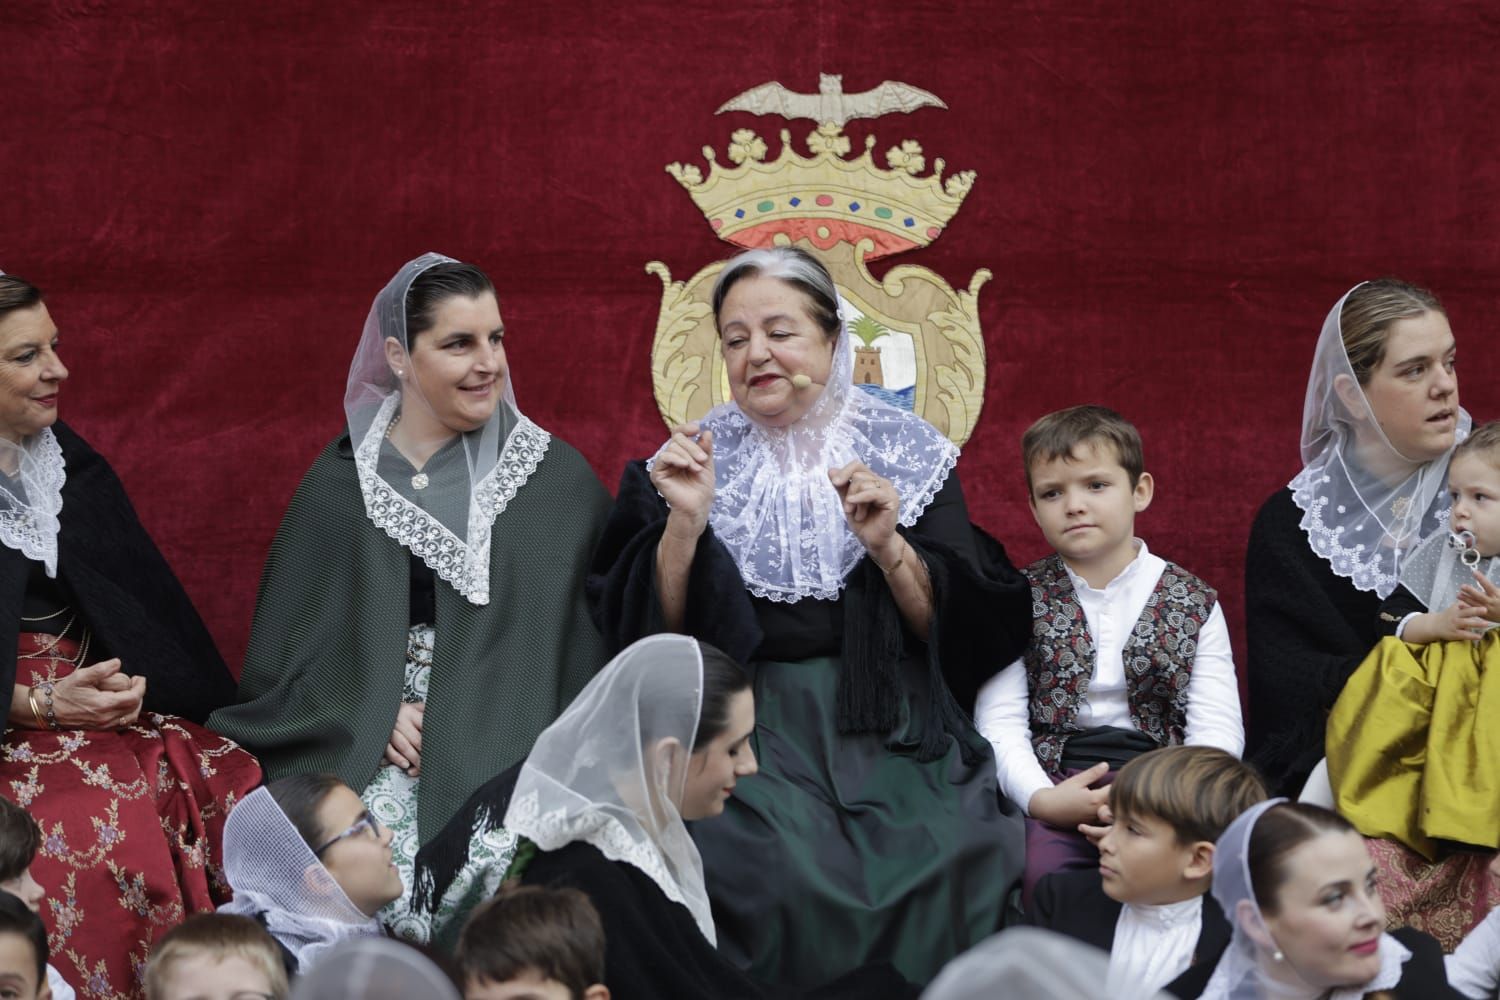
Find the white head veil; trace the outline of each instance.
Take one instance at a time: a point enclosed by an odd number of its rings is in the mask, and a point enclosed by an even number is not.
[[[804,598],[837,599],[847,577],[866,553],[847,523],[840,498],[829,479],[829,471],[856,460],[864,462],[873,473],[892,482],[901,498],[897,521],[907,528],[915,523],[941,488],[959,458],[959,448],[924,419],[885,402],[853,385],[853,346],[840,309],[840,323],[828,383],[813,406],[797,423],[781,428],[762,427],[746,416],[732,400],[713,408],[699,424],[712,432],[716,487],[709,519],[717,538],[727,547],[752,595],[791,603]]]
[[[0,437],[0,469],[15,469],[0,476],[0,543],[42,563],[48,576],[56,579],[58,551],[59,516],[62,506],[61,491],[66,479],[65,463],[61,448],[49,427],[19,443]]]
[[[991,1000],[1000,996],[1012,1000],[1090,1000],[1101,995],[1109,960],[1105,952],[1077,940],[1040,928],[1018,927],[994,935],[949,962],[922,994],[922,1000]],[[1110,991],[1111,1000],[1165,1000],[1169,995],[1137,986],[1123,985]]]
[[[1289,483],[1295,503],[1304,513],[1301,523],[1314,553],[1327,560],[1335,574],[1350,579],[1356,588],[1387,597],[1397,584],[1401,559],[1423,538],[1446,523],[1449,504],[1445,486],[1450,452],[1423,465],[1409,460],[1393,447],[1367,404],[1352,414],[1335,392],[1335,381],[1342,376],[1359,385],[1342,340],[1341,315],[1345,301],[1358,285],[1336,303],[1325,320],[1316,349],[1305,401],[1301,446],[1304,469]],[[1384,449],[1397,467],[1407,465],[1411,471],[1398,482],[1386,481],[1360,465],[1355,443]],[[1465,439],[1473,421],[1460,409],[1455,442]]]
[[[1256,804],[1235,819],[1217,841],[1211,892],[1232,926],[1232,937],[1201,996],[1201,1000],[1264,1000],[1283,994],[1286,988],[1261,976],[1258,947],[1243,926],[1245,918],[1263,924],[1260,908],[1254,894],[1248,858],[1251,835],[1258,820],[1271,808],[1288,801],[1284,798],[1274,798]],[[1400,981],[1403,963],[1411,956],[1410,951],[1388,934],[1382,934],[1379,942],[1380,968],[1375,978],[1365,984],[1333,990],[1327,1000],[1357,1000],[1368,992],[1389,989]],[[1241,918],[1241,903],[1248,903],[1252,911],[1247,917]]]
[[[683,635],[659,634],[637,641],[614,658],[540,736],[522,768],[502,825],[548,852],[579,840],[595,847],[607,858],[633,866],[649,876],[668,898],[687,907],[708,942],[717,943],[699,852],[687,832],[678,805],[683,793],[703,696],[702,663],[697,641]]]
[[[434,963],[411,946],[388,939],[364,939],[341,944],[324,955],[316,967],[298,976],[291,993],[292,1000],[407,1000],[418,997],[428,1000],[459,1000],[459,992]]]
[[[234,893],[233,901],[220,907],[218,911],[253,917],[261,913],[270,933],[296,956],[301,969],[306,970],[326,950],[350,938],[383,936],[380,922],[359,910],[322,864],[264,786],[249,793],[233,809],[225,822],[224,839],[225,875]]]
[[[501,398],[486,425],[461,436],[467,467],[467,481],[454,488],[465,495],[445,498],[434,493],[443,487],[436,481],[419,494],[387,481],[380,473],[379,462],[384,438],[402,406],[429,406],[413,376],[404,383],[411,391],[406,399],[386,357],[385,339],[393,336],[410,355],[409,332],[406,327],[406,299],[412,284],[420,274],[437,264],[455,262],[439,254],[429,252],[405,264],[374,300],[350,369],[345,396],[345,411],[367,515],[375,525],[408,549],[472,603],[485,606],[489,599],[491,534],[494,521],[540,463],[551,437],[523,416],[516,405],[511,372],[504,374]],[[467,511],[465,516],[443,518],[435,511]]]
[[[1480,572],[1493,583],[1500,584],[1500,555],[1484,558],[1473,545],[1473,535],[1467,532],[1438,531],[1428,536],[1412,551],[1401,567],[1400,582],[1430,610],[1439,611],[1450,606],[1456,601],[1459,588],[1474,581],[1473,573]],[[1491,622],[1484,625],[1485,631],[1496,626]]]

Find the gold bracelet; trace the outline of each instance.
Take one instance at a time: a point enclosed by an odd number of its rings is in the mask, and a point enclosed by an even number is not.
[[[46,729],[47,727],[37,701],[36,688],[33,686],[28,689],[28,702],[33,713],[36,723],[36,728],[40,730]]]
[[[880,566],[879,562],[872,557],[872,561],[880,568],[885,576],[889,576],[901,567],[904,562],[905,548],[899,556],[897,560],[891,565],[889,569]]]

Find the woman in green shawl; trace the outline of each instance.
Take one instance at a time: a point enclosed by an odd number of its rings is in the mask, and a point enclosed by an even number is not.
[[[580,454],[524,417],[516,405],[493,284],[477,267],[428,253],[406,264],[375,299],[351,368],[345,399],[348,430],[322,452],[296,492],[272,546],[263,577],[237,703],[214,714],[208,724],[258,754],[269,779],[297,772],[331,771],[360,793],[371,813],[395,832],[394,857],[408,891],[380,915],[401,937],[426,941],[495,889],[514,848],[514,838],[501,829],[472,848],[468,866],[433,915],[410,912],[412,862],[419,844],[437,832],[481,783],[525,757],[535,739],[608,658],[586,609],[581,583],[610,499]]]

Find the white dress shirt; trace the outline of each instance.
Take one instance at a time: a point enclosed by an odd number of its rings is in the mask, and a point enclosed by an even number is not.
[[[1454,953],[1445,957],[1447,977],[1451,986],[1470,1000],[1492,1000],[1500,987],[1500,908],[1496,908],[1464,938]]]
[[[1130,719],[1123,653],[1126,644],[1167,563],[1149,551],[1143,540],[1136,539],[1136,557],[1102,589],[1093,588],[1070,568],[1066,569],[1095,645],[1095,668],[1076,720],[1080,729],[1101,726],[1134,728]],[[1000,786],[1005,795],[1028,813],[1030,800],[1036,791],[1053,786],[1031,747],[1027,677],[1023,661],[1018,658],[985,684],[978,695],[975,722],[994,749]],[[1218,747],[1238,757],[1244,749],[1244,728],[1230,640],[1221,606],[1217,602],[1199,634],[1189,682],[1184,743]]]
[[[1143,994],[1166,986],[1187,970],[1191,963],[1202,926],[1202,895],[1177,903],[1154,905],[1124,904],[1118,917],[1109,960],[1107,983],[1111,995],[1121,995],[1133,988]]]

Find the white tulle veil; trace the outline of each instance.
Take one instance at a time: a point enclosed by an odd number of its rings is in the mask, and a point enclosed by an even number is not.
[[[1411,462],[1394,449],[1368,405],[1352,413],[1335,392],[1336,380],[1346,377],[1351,385],[1359,385],[1342,340],[1341,316],[1345,301],[1358,285],[1339,299],[1325,319],[1316,349],[1305,400],[1301,445],[1304,467],[1289,484],[1312,550],[1327,561],[1336,575],[1350,579],[1356,588],[1386,597],[1397,586],[1401,561],[1421,539],[1446,524],[1449,503],[1446,492],[1447,467],[1451,452],[1426,463]],[[1395,482],[1376,475],[1360,463],[1355,442],[1384,450],[1394,467],[1408,466],[1411,472]],[[1460,409],[1456,442],[1467,436],[1472,422],[1468,414]]]
[[[884,401],[853,385],[853,339],[844,320],[848,308],[840,306],[840,322],[829,378],[817,401],[797,423],[777,429],[756,424],[732,400],[714,408],[699,422],[703,430],[712,430],[716,484],[709,520],[716,537],[727,547],[752,595],[790,603],[804,598],[837,599],[848,575],[866,553],[847,523],[839,496],[829,480],[829,471],[858,459],[895,486],[901,499],[897,522],[910,528],[932,501],[957,463],[960,449],[924,419]]]
[[[697,641],[682,635],[660,634],[637,641],[614,658],[540,736],[522,767],[503,822],[506,829],[530,839],[542,850],[553,851],[580,840],[595,847],[608,859],[631,865],[646,874],[668,898],[687,907],[708,942],[717,943],[699,852],[688,833],[679,810],[703,698],[702,660]]]
[[[268,931],[295,955],[302,970],[306,970],[327,950],[351,938],[384,936],[380,922],[359,910],[323,865],[265,786],[253,790],[233,808],[224,825],[225,875],[234,893],[233,901],[218,908],[220,912],[263,918]]]
[[[406,322],[406,299],[414,281],[432,266],[455,261],[437,253],[428,253],[406,263],[374,299],[350,368],[345,395],[345,412],[367,514],[375,525],[406,547],[473,604],[486,605],[489,600],[491,534],[495,520],[541,462],[551,437],[521,414],[515,400],[513,371],[508,371],[495,412],[484,426],[461,436],[468,481],[452,488],[464,495],[445,498],[434,494],[444,488],[435,482],[419,495],[383,477],[379,465],[384,437],[403,406],[429,406],[413,378],[406,383],[413,388],[406,399],[386,357],[385,339],[393,336],[409,353],[411,345]],[[466,511],[466,515],[447,518],[433,511]]]
[[[1258,945],[1244,927],[1247,920],[1263,924],[1260,908],[1254,894],[1249,863],[1249,848],[1251,836],[1257,822],[1270,808],[1288,801],[1284,798],[1274,798],[1256,804],[1236,818],[1219,838],[1215,851],[1212,893],[1232,927],[1231,940],[1215,968],[1200,1000],[1265,1000],[1290,995],[1280,983],[1262,975]],[[1400,981],[1403,965],[1412,953],[1389,934],[1382,934],[1379,944],[1380,968],[1374,979],[1365,984],[1332,990],[1326,994],[1326,1000],[1358,1000],[1368,992],[1389,989]]]

